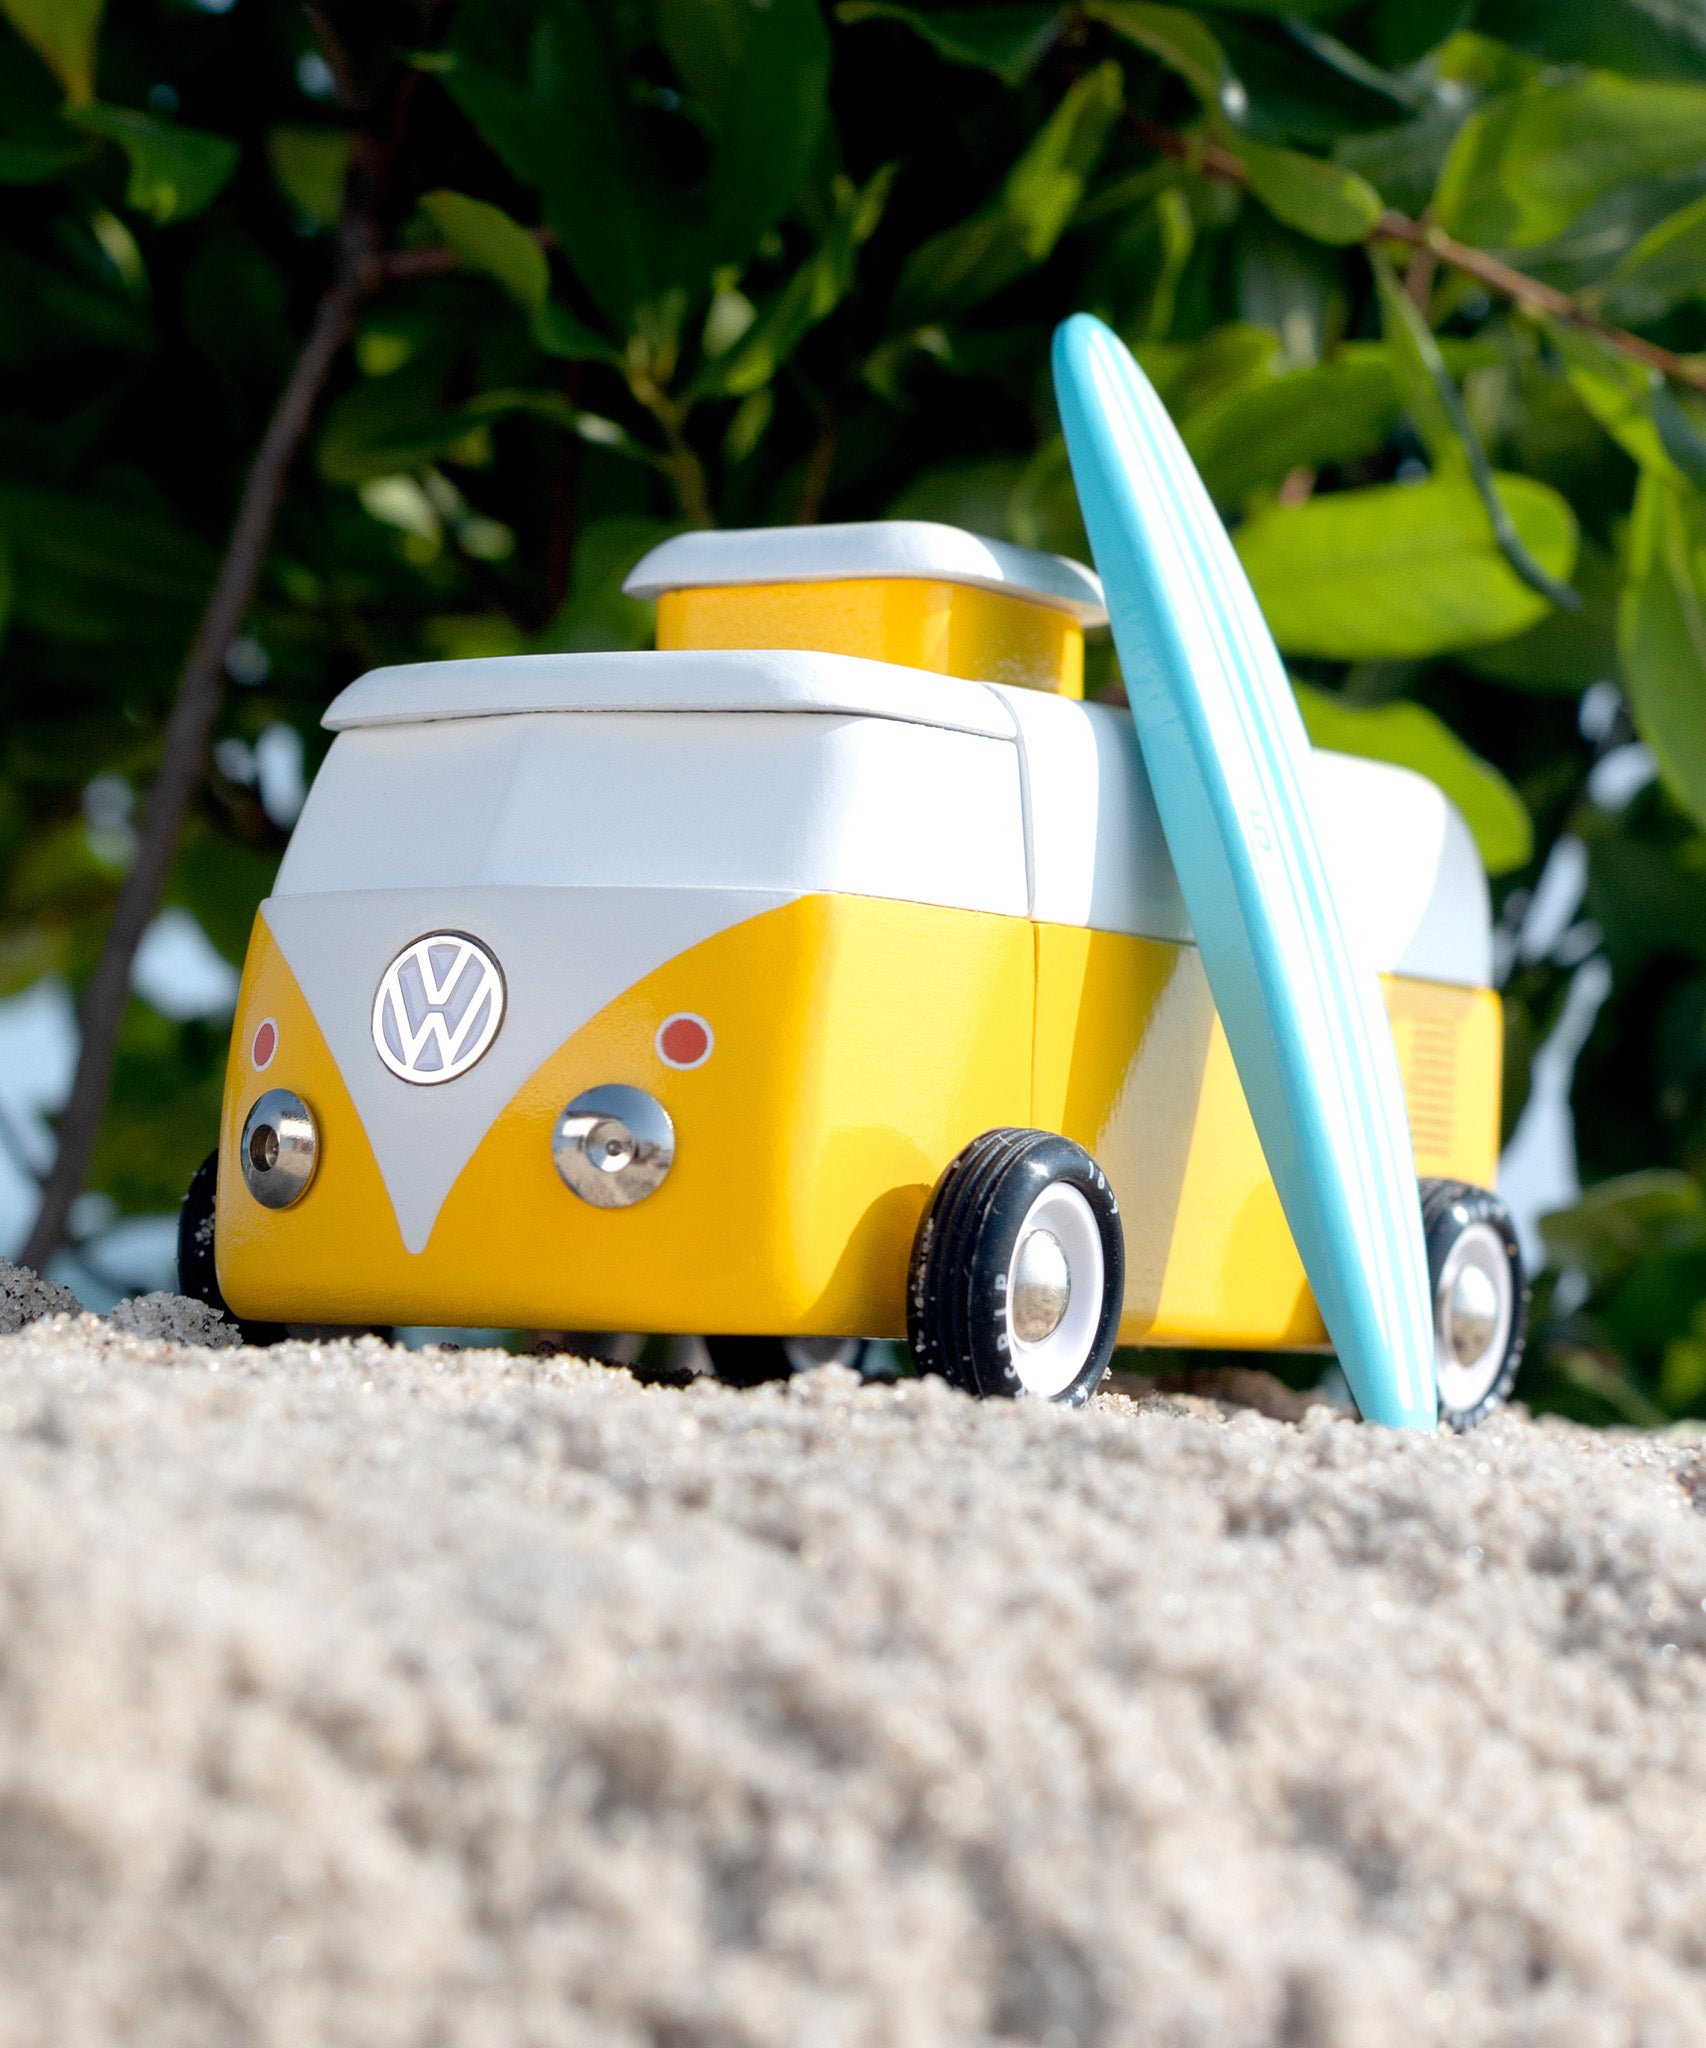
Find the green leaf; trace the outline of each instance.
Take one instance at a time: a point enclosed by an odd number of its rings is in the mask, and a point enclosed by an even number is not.
[[[816,0],[770,0],[761,8],[749,0],[675,0],[662,14],[666,44],[709,109],[714,141],[708,190],[710,265],[743,265],[798,192],[812,170],[827,117],[831,60],[829,39]],[[672,18],[702,24],[711,16],[720,16],[726,60],[719,86],[706,76],[695,77],[671,26]]]
[[[1602,428],[1642,467],[1668,467],[1669,461],[1652,418],[1645,370],[1559,322],[1546,322],[1546,332],[1564,362],[1570,386]]]
[[[1007,521],[1010,536],[1021,544],[1087,562],[1092,556],[1062,434],[1056,433],[1040,447],[1020,476],[1008,500]]]
[[[460,9],[451,40],[455,67],[445,75],[446,86],[473,123],[517,177],[541,190],[548,220],[569,260],[606,316],[626,332],[640,307],[658,300],[677,276],[695,267],[686,249],[687,227],[636,126],[618,57],[603,21],[585,0],[564,0],[538,14],[524,48],[508,43],[498,9]]]
[[[13,35],[0,31],[0,183],[37,184],[56,178],[92,156],[92,142],[69,129],[61,117],[62,91],[44,65]]]
[[[817,156],[828,107],[829,45],[815,0],[689,0],[659,9],[658,26],[666,47],[697,97],[691,114],[630,77],[618,19],[589,0],[546,0],[523,40],[509,36],[507,12],[490,6],[460,10],[445,85],[515,176],[541,190],[547,224],[602,311],[623,333],[637,332],[672,294],[698,295],[715,267],[743,264],[798,192]],[[708,174],[678,178],[655,133],[673,122],[684,152],[711,147]]]
[[[1321,496],[1295,507],[1264,506],[1238,529],[1236,545],[1279,646],[1290,653],[1348,660],[1423,657],[1513,634],[1541,617],[1546,602],[1515,577],[1493,540],[1480,499],[1468,477],[1446,474],[1415,485],[1385,485]],[[1575,518],[1560,495],[1530,478],[1504,475],[1497,486],[1519,534],[1550,575],[1567,577],[1577,548]]]
[[[1698,822],[1706,822],[1706,507],[1699,494],[1668,469],[1647,468],[1641,474],[1630,528],[1625,583],[1619,609],[1619,640],[1627,698],[1640,735],[1653,750],[1668,790]]]
[[[75,107],[67,116],[80,127],[121,147],[131,165],[125,203],[161,225],[190,218],[207,208],[236,170],[240,153],[238,143],[223,137],[163,122],[129,109],[93,104]]]
[[[826,319],[852,288],[858,251],[879,223],[898,165],[880,167],[862,190],[844,177],[835,180],[833,224],[820,247],[761,309],[732,345],[705,364],[688,389],[690,397],[746,396],[769,382],[811,328]]]
[[[1176,7],[1150,4],[1150,0],[1088,0],[1084,11],[1125,39],[1143,49],[1186,80],[1206,109],[1231,113],[1242,107],[1242,92],[1219,42],[1198,16]]]
[[[274,405],[299,343],[291,325],[286,273],[256,238],[223,225],[198,238],[198,247],[183,280],[181,310],[183,332],[214,373],[235,430],[244,440],[256,439]]]
[[[1370,254],[1381,303],[1384,330],[1409,385],[1412,416],[1439,464],[1464,468],[1479,496],[1496,544],[1515,573],[1544,599],[1569,611],[1579,608],[1575,591],[1548,574],[1524,543],[1497,490],[1493,472],[1462,396],[1444,361],[1438,341],[1420,311],[1397,280],[1384,254],[1377,250]]]
[[[1283,364],[1277,336],[1271,328],[1240,320],[1223,323],[1195,342],[1146,342],[1136,349],[1138,360],[1175,419],[1183,419],[1262,374],[1278,374]]]
[[[1296,9],[1274,8],[1287,19],[1264,21],[1215,11],[1213,28],[1245,96],[1239,126],[1265,141],[1326,149],[1342,137],[1407,121],[1414,111],[1411,89],[1377,72],[1344,46],[1302,22]]]
[[[1706,158],[1706,88],[1678,83],[1638,81],[1602,73],[1559,83],[1545,76],[1487,102],[1466,120],[1443,170],[1434,203],[1439,222],[1450,233],[1488,247],[1528,247],[1550,240],[1596,200],[1636,180],[1689,170]]]
[[[1417,118],[1401,124],[1341,138],[1332,145],[1333,159],[1367,178],[1393,209],[1417,215],[1428,205],[1469,108],[1465,99],[1436,99]]]
[[[84,494],[7,485],[0,488],[0,529],[9,534],[15,573],[15,619],[41,636],[75,647],[102,647],[155,642],[176,645],[206,598],[217,563],[212,549],[157,512],[100,500]]]
[[[537,237],[496,206],[452,191],[440,190],[427,194],[420,203],[465,267],[491,277],[527,312],[538,315],[545,307],[549,286],[548,262]]]
[[[192,912],[220,953],[235,965],[243,963],[258,903],[270,893],[279,862],[278,851],[249,844],[213,828],[205,816],[197,816],[187,828],[174,865],[169,898]]]
[[[1386,350],[1378,344],[1352,343],[1329,362],[1276,375],[1263,374],[1222,394],[1181,420],[1181,434],[1215,502],[1234,507],[1254,492],[1275,487],[1293,470],[1346,462],[1379,449],[1398,417],[1401,396]]]
[[[326,229],[335,228],[340,219],[350,156],[350,138],[346,129],[327,127],[280,127],[269,130],[266,137],[267,158],[277,184],[307,221]]]
[[[1476,0],[1377,0],[1368,15],[1367,40],[1377,62],[1386,67],[1407,67],[1435,49],[1476,13]],[[1482,0],[1483,15],[1488,0]]]
[[[1645,0],[1480,0],[1475,19],[1479,32],[1558,64],[1579,64],[1642,77],[1698,80],[1706,69],[1706,18],[1695,8]],[[1413,4],[1413,0],[1396,0],[1399,5]]]
[[[968,310],[1045,261],[1075,211],[1124,106],[1123,80],[1119,65],[1110,60],[1077,80],[1013,166],[995,198],[974,217],[930,239],[912,252],[897,287],[891,320],[895,327],[910,328],[929,318]]]
[[[613,515],[592,522],[580,536],[574,557],[573,586],[565,604],[533,645],[536,652],[624,651],[643,648],[652,641],[655,625],[655,603],[626,596],[621,587],[629,572],[647,551],[680,530],[679,523],[631,515]]]
[[[1616,318],[1644,323],[1656,319],[1678,302],[1706,296],[1706,195],[1664,218],[1644,234],[1614,267],[1604,289],[1603,304]]]
[[[1206,9],[1217,14],[1231,14],[1260,17],[1275,17],[1287,20],[1312,20],[1331,17],[1345,13],[1350,0],[1203,0]]]
[[[104,0],[0,0],[0,8],[25,42],[35,49],[63,86],[72,106],[81,106],[93,99],[97,39]]]
[[[0,242],[0,360],[15,366],[87,349],[113,349],[135,354],[150,349],[154,337],[148,319],[121,290],[92,282],[66,265],[45,263]]]
[[[1574,1208],[1542,1217],[1540,1229],[1554,1263],[1577,1267],[1598,1284],[1651,1257],[1706,1248],[1706,1197],[1692,1176],[1673,1170],[1650,1169],[1605,1180],[1586,1190]]]
[[[600,361],[612,367],[622,368],[622,353],[606,338],[578,319],[559,303],[549,300],[539,311],[533,322],[534,338],[543,351],[558,358],[568,360]]]
[[[202,1019],[181,1022],[163,1017],[136,997],[126,1007],[115,1060],[112,1093],[88,1176],[90,1188],[112,1196],[124,1212],[141,1213],[169,1210],[198,1164],[217,1139],[220,1113],[222,1052],[227,1028]]]
[[[939,521],[998,539],[1012,538],[1008,508],[1028,466],[1024,457],[996,456],[969,463],[952,463],[928,468],[915,475],[901,493],[884,507],[884,518]]]
[[[1364,241],[1384,210],[1379,194],[1357,173],[1333,162],[1240,138],[1237,147],[1244,160],[1250,188],[1268,211],[1285,224],[1320,242],[1343,245]]]
[[[997,5],[983,8],[948,8],[925,12],[883,0],[842,0],[835,10],[838,21],[851,25],[874,18],[902,22],[948,62],[986,70],[1012,88],[1023,84],[1057,39],[1067,16],[1059,7]]]
[[[446,365],[429,355],[384,376],[368,378],[342,394],[328,410],[316,451],[318,470],[330,482],[351,484],[412,471],[442,459],[480,423],[463,408],[442,406],[439,396]]]
[[[330,482],[355,485],[417,471],[450,456],[477,431],[511,415],[524,414],[593,444],[654,467],[662,460],[653,451],[634,441],[618,423],[573,405],[556,393],[525,389],[491,389],[452,407],[440,402],[446,363],[429,356],[382,377],[373,377],[345,392],[328,412],[315,455],[319,471]]]
[[[1533,827],[1528,811],[1515,790],[1497,770],[1471,750],[1433,712],[1411,701],[1362,706],[1301,683],[1293,688],[1310,740],[1316,747],[1407,767],[1433,781],[1460,811],[1474,836],[1484,865],[1491,876],[1525,867],[1533,853]]]
[[[1583,603],[1574,613],[1556,607],[1522,633],[1484,647],[1461,650],[1455,659],[1477,674],[1529,690],[1578,694],[1597,681],[1616,681],[1620,673],[1616,631],[1616,606],[1619,584],[1616,564],[1608,552],[1584,538],[1581,543],[1573,584]]]

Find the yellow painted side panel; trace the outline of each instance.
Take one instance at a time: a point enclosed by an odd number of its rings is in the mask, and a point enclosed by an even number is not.
[[[355,1111],[284,962],[258,922],[239,1006],[223,1136],[217,1251],[222,1288],[239,1314],[273,1320],[898,1336],[904,1333],[904,1280],[911,1240],[933,1183],[956,1150],[982,1129],[1029,1121],[1035,929],[1025,920],[853,897],[811,897],[752,919],[685,952],[615,1000],[545,1061],[504,1110],[451,1191],[423,1254],[406,1254]],[[593,1210],[561,1184],[548,1149],[554,1118],[580,1089],[612,1080],[646,1087],[668,1107],[677,1131],[677,1163],[658,1193],[627,1210]],[[266,1086],[290,1086],[307,1099],[322,1124],[325,1160],[311,1190],[292,1210],[267,1212],[249,1198],[236,1167],[235,1141],[252,1102]],[[682,1008],[705,1014],[717,1035],[711,1060],[691,1073],[665,1068],[652,1045],[661,1019]],[[262,1015],[279,1021],[280,1050],[264,1077],[249,1071],[246,1050]]]
[[[666,593],[658,600],[658,648],[793,649],[856,655],[976,680],[1030,687],[1078,698],[1083,696],[1083,631],[1068,613],[1048,605],[974,586],[907,577],[691,589]]]
[[[1326,1340],[1194,948],[1046,924],[1039,927],[1035,1118],[1085,1144],[1103,1165],[1122,1205],[1129,1277],[1121,1341],[1254,1348],[1318,1345]],[[1502,1020],[1495,993],[1387,977],[1383,984],[1405,1082],[1418,1172],[1491,1185],[1496,1167]]]
[[[1499,1152],[1503,1050],[1503,1011],[1495,992],[1388,977],[1384,989],[1406,1088],[1418,1174],[1456,1178],[1484,1188],[1494,1186]]]

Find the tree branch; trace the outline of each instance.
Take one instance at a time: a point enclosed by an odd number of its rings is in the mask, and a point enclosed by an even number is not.
[[[1684,357],[1599,318],[1577,298],[1520,271],[1487,252],[1461,242],[1439,228],[1388,209],[1369,231],[1368,242],[1395,241],[1475,279],[1504,297],[1595,337],[1611,350],[1706,393],[1706,361]],[[1242,186],[1249,182],[1244,162],[1216,140],[1166,129],[1138,115],[1129,119],[1134,133],[1149,147],[1209,177]]]
[[[302,0],[303,11],[308,19],[318,45],[320,54],[332,76],[337,102],[341,111],[349,116],[359,115],[363,107],[363,98],[341,38],[319,0]]]
[[[352,157],[339,230],[336,268],[248,472],[218,577],[182,673],[138,829],[136,858],[123,883],[79,1012],[79,1051],[69,1099],[57,1122],[58,1149],[22,1261],[40,1271],[64,1240],[70,1208],[83,1185],[104,1118],[136,950],[160,903],[185,818],[204,776],[210,741],[224,692],[225,659],[258,590],[290,471],[333,367],[363,301],[388,283],[442,274],[458,267],[455,252],[441,247],[382,252],[379,246],[383,210],[420,74],[405,68],[391,96],[382,140],[367,126],[351,129]],[[352,114],[364,104],[343,46],[319,0],[303,2],[335,81],[341,106]]]
[[[211,735],[223,694],[225,656],[254,599],[292,460],[303,440],[319,396],[375,270],[367,264],[355,276],[341,276],[326,293],[250,468],[219,575],[187,660],[163,738],[161,758],[140,819],[135,860],[127,873],[79,1012],[80,1051],[69,1099],[58,1121],[58,1149],[22,1261],[40,1272],[63,1241],[69,1211],[84,1182],[106,1107],[118,1038],[136,950],[159,905],[181,829],[202,777]]]

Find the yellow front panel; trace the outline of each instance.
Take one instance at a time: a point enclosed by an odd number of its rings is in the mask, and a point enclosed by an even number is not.
[[[901,1336],[908,1250],[930,1188],[954,1152],[982,1129],[1029,1121],[1034,927],[1021,919],[853,897],[812,897],[752,919],[690,949],[627,991],[563,1044],[511,1100],[451,1191],[423,1253],[407,1254],[354,1107],[286,964],[259,920],[239,1000],[222,1137],[217,1253],[222,1288],[236,1312],[258,1320]],[[612,1080],[645,1087],[665,1103],[677,1127],[677,1163],[658,1193],[628,1210],[595,1211],[564,1187],[550,1159],[549,1133],[564,1104],[583,1088]],[[270,1213],[248,1197],[236,1165],[236,1141],[253,1100],[272,1085],[295,1089],[320,1119],[324,1159],[314,1185],[294,1209]],[[711,1060],[691,1073],[665,1068],[652,1043],[661,1020],[683,1008],[704,1014],[717,1035]],[[264,1016],[279,1023],[279,1052],[264,1075],[251,1071],[247,1048]]]
[[[1039,925],[1035,1122],[1069,1134],[1098,1157],[1120,1199],[1127,1243],[1128,1279],[1122,1342],[1257,1348],[1319,1345],[1326,1340],[1195,950],[1132,937]],[[1495,993],[1387,977],[1383,985],[1406,1086],[1418,1172],[1492,1186],[1497,1164],[1501,1015]]]
[[[702,588],[667,592],[658,601],[657,648],[789,649],[854,655],[976,680],[1036,688],[1077,698],[1083,695],[1083,629],[1068,613],[1045,604],[973,586],[910,577]]]

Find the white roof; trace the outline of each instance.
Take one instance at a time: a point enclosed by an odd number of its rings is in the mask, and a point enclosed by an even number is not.
[[[912,519],[683,533],[655,547],[635,566],[622,587],[629,596],[652,598],[676,589],[762,584],[896,578],[957,582],[1028,598],[1068,612],[1086,627],[1107,624],[1101,580],[1088,568],[1070,559],[990,539],[943,523]]]
[[[789,895],[826,890],[941,903],[1186,943],[1192,936],[1129,715],[1109,707],[821,652],[697,651],[504,657],[390,667],[364,676],[335,699],[324,723],[345,735],[323,766],[280,873],[279,894],[398,889],[692,886]],[[1466,825],[1434,784],[1396,766],[1316,752],[1310,762],[1310,799],[1347,926],[1372,967],[1477,987],[1491,982],[1490,913],[1485,875]],[[642,832],[587,830],[586,813],[560,794],[577,785],[645,791]],[[677,737],[651,720],[561,714],[706,713]]]
[[[691,650],[544,654],[476,658],[393,666],[369,672],[339,693],[321,723],[333,731],[542,712],[668,711],[693,712],[795,712],[868,716],[1010,740],[1013,724],[1002,703],[982,684],[862,658],[819,652]]]

